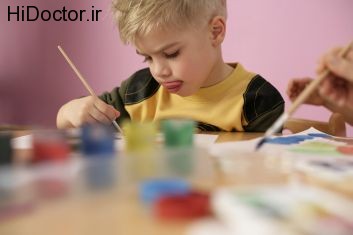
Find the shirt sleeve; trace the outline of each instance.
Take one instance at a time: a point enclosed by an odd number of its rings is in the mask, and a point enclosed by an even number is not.
[[[115,120],[121,125],[124,120],[130,120],[130,116],[128,112],[126,111],[123,98],[125,83],[124,81],[120,87],[118,87],[114,88],[111,92],[105,92],[99,96],[99,98],[109,105],[111,105],[120,112],[120,116]]]
[[[263,132],[267,130],[280,116],[284,111],[284,107],[285,103],[281,95],[275,87],[259,75],[258,75],[253,78],[244,94],[244,99],[243,114],[244,122],[245,126],[243,126],[244,130],[248,132]]]

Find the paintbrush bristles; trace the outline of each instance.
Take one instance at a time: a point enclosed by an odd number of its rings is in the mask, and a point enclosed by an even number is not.
[[[267,137],[266,137],[264,138],[263,138],[257,143],[255,147],[255,151],[259,150],[260,147],[267,141]]]

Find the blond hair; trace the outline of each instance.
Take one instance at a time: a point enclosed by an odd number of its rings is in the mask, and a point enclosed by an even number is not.
[[[204,23],[207,24],[213,17],[218,15],[226,18],[226,0],[113,0],[113,13],[117,23],[120,34],[121,40],[126,44],[135,42],[136,37],[145,35],[157,28],[166,28],[175,27],[181,29],[190,26],[194,26],[199,27],[200,23]]]

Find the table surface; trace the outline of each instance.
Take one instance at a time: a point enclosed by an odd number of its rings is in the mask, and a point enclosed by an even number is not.
[[[130,185],[121,190],[114,189],[100,192],[88,193],[87,195],[73,196],[51,199],[39,202],[35,202],[27,208],[27,212],[11,218],[0,220],[0,234],[12,234],[16,235],[29,234],[34,234],[38,235],[45,234],[57,235],[86,234],[180,234],[185,234],[189,226],[193,221],[167,221],[159,220],[153,216],[151,209],[142,205],[138,198],[137,187]],[[276,183],[281,184],[288,182],[288,175],[282,172],[274,171],[265,171],[263,168],[263,159],[254,157],[251,163],[251,168],[244,173],[238,173],[230,174],[222,170],[218,158],[213,157],[208,154],[204,154],[198,160],[198,164],[210,164],[212,171],[207,177],[194,179],[192,180],[194,187],[204,190],[211,191],[221,186],[241,184],[244,185],[268,183]],[[261,136],[261,133],[217,133],[219,136],[216,142],[221,142],[247,140]],[[15,131],[14,135],[19,136],[29,132],[21,132]],[[20,150],[15,154],[21,154]],[[29,193],[24,190],[24,194]]]

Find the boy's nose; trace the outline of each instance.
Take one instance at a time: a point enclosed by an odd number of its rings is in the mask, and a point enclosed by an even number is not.
[[[154,76],[160,78],[166,78],[170,76],[171,74],[171,69],[166,65],[160,64],[156,64],[151,67],[151,71]]]

